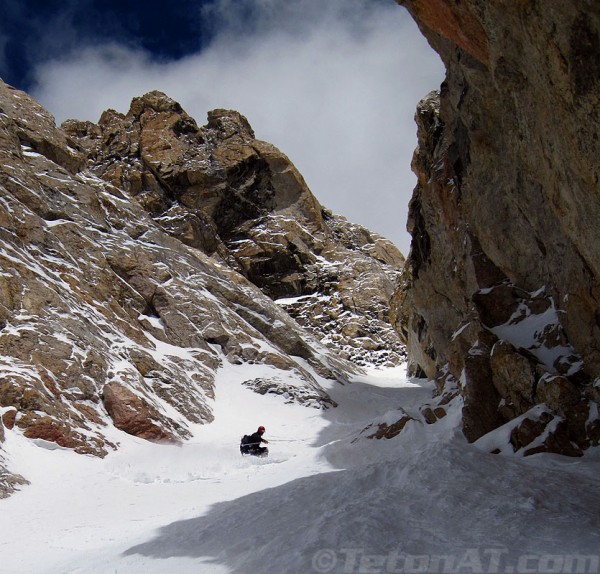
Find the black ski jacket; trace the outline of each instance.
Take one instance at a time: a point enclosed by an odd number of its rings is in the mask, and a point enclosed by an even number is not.
[[[262,438],[262,434],[260,432],[256,431],[256,432],[250,435],[247,444],[251,445],[251,447],[257,447],[259,446],[261,442],[267,442],[266,440]]]

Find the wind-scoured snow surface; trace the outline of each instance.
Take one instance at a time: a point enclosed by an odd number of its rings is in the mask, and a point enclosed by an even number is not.
[[[120,448],[103,459],[83,456],[9,433],[4,447],[13,470],[27,476],[32,483],[0,503],[0,573],[72,574],[232,573],[239,574],[431,572],[598,572],[600,568],[600,450],[591,448],[580,460],[544,454],[524,458],[488,454],[481,446],[467,444],[460,431],[460,403],[450,407],[448,415],[433,426],[424,424],[418,409],[431,398],[431,382],[407,379],[403,369],[372,371],[347,385],[322,381],[339,407],[321,411],[287,403],[282,396],[256,394],[241,384],[250,377],[268,376],[265,365],[225,365],[217,375],[213,423],[193,428],[193,438],[179,447],[147,443],[114,430],[109,438],[120,443]],[[264,460],[239,455],[239,436],[254,431],[259,424],[266,425],[270,456]],[[414,418],[395,439],[369,440],[362,431],[369,425],[398,420],[405,411]]]

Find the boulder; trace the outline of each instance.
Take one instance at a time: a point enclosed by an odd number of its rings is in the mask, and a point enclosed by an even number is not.
[[[118,383],[109,383],[104,386],[102,399],[104,406],[118,429],[137,437],[158,442],[175,442],[175,435],[166,430],[170,425],[165,416],[161,414],[145,400],[129,389]]]
[[[581,399],[581,394],[576,385],[563,376],[555,375],[553,376],[547,374],[540,378],[535,390],[535,397],[537,402],[544,403],[554,410],[562,413],[578,404]]]
[[[310,407],[320,409],[327,409],[338,405],[326,394],[322,391],[311,376],[305,371],[301,376],[308,382],[303,388],[293,384],[286,383],[285,377],[278,376],[274,376],[270,378],[257,378],[244,381],[243,385],[262,395],[269,394],[279,395],[284,398],[286,402],[290,403],[295,402]]]
[[[402,409],[399,409],[401,417],[393,423],[383,422],[371,425],[370,425],[361,432],[369,439],[392,439],[401,433],[409,422],[414,419]],[[373,430],[374,426],[376,428],[375,432],[367,433]]]
[[[512,345],[505,341],[500,341],[493,346],[491,353],[491,361],[492,381],[502,400],[500,410],[504,417],[509,420],[525,413],[537,402],[534,398],[536,387],[536,379],[535,366],[532,361],[522,354],[518,353]]]
[[[582,450],[569,438],[565,422],[546,411],[532,413],[521,420],[519,424],[513,428],[510,437],[510,441],[515,451],[521,451],[526,456],[544,452],[551,452],[571,456],[579,456],[583,454]]]

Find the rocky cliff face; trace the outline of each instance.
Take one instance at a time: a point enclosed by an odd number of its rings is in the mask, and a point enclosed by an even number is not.
[[[334,405],[315,376],[345,381],[361,362],[396,363],[403,358],[403,347],[389,322],[387,306],[404,260],[391,243],[322,209],[291,162],[274,147],[256,139],[246,119],[235,111],[211,111],[207,125],[201,128],[174,102],[158,91],[134,100],[126,116],[108,110],[97,124],[72,121],[57,129],[50,114],[28,96],[0,82],[0,444],[7,433],[21,433],[32,440],[50,441],[79,452],[102,456],[115,445],[106,437],[110,426],[149,440],[176,441],[189,437],[191,424],[211,421],[215,373],[224,361],[270,365],[274,377],[246,382],[258,391],[279,393],[308,406],[327,408]],[[0,456],[0,497],[24,479],[9,474]]]
[[[464,434],[472,441],[506,422],[513,448],[528,453],[546,449],[574,455],[599,440],[598,403],[600,399],[600,241],[597,229],[600,212],[600,114],[600,6],[594,2],[474,0],[402,0],[446,65],[447,76],[440,93],[432,93],[419,104],[416,116],[420,142],[412,163],[419,180],[410,205],[409,228],[413,238],[403,288],[394,296],[394,323],[408,342],[412,368],[438,380],[440,395],[463,394]]]
[[[201,128],[173,101],[158,91],[134,100],[126,116],[110,111],[103,114],[98,125],[73,121],[66,122],[63,128],[87,150],[89,168],[98,176],[129,192],[164,230],[184,243],[218,259],[251,281],[343,357],[366,363],[396,363],[405,355],[397,336],[389,324],[389,300],[404,263],[404,257],[389,241],[324,209],[309,190],[301,175],[286,156],[273,146],[256,139],[247,119],[235,111],[215,110],[208,114],[208,124]]]

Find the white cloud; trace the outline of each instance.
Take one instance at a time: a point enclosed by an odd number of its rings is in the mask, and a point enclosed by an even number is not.
[[[407,254],[410,240],[405,230],[407,206],[416,180],[409,168],[417,137],[413,117],[418,100],[441,83],[444,71],[438,57],[432,52],[405,11],[393,3],[360,0],[237,0],[233,9],[230,0],[220,0],[212,9],[222,30],[213,43],[200,53],[172,63],[154,62],[146,53],[114,44],[85,48],[42,65],[37,71],[37,86],[33,94],[61,121],[69,117],[97,121],[101,112],[110,107],[126,113],[132,98],[157,88],[176,100],[201,124],[208,110],[220,107],[236,109],[247,116],[258,137],[276,145],[294,161],[322,205],[392,239]]]

